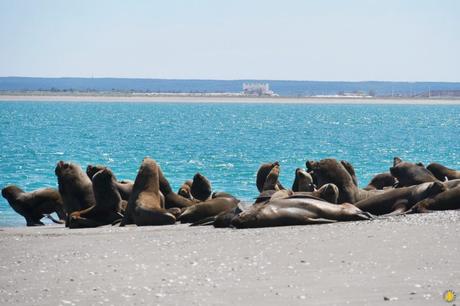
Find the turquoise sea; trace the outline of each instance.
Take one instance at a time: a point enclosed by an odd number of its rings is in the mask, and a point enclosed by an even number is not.
[[[460,105],[325,105],[291,104],[204,104],[130,103],[0,102],[0,188],[13,183],[28,191],[43,187],[58,185],[53,171],[58,160],[74,161],[85,167],[89,163],[105,164],[113,170],[119,179],[134,179],[143,157],[149,156],[157,160],[175,190],[187,179],[191,179],[196,172],[200,172],[209,178],[215,190],[230,192],[240,198],[250,200],[258,194],[255,185],[255,174],[260,163],[278,160],[281,164],[281,182],[287,186],[291,186],[295,169],[304,166],[307,159],[319,159],[331,157],[350,161],[356,169],[360,185],[364,187],[374,174],[387,171],[395,155],[410,161],[429,163],[435,161],[460,170]],[[0,226],[23,226],[25,220],[11,210],[6,200],[0,198]]]

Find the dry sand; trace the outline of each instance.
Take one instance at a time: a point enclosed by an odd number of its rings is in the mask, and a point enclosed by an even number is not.
[[[338,97],[265,97],[231,96],[197,96],[177,95],[155,96],[131,95],[93,95],[89,94],[69,95],[6,95],[0,95],[0,102],[5,101],[23,101],[36,102],[43,101],[66,102],[127,102],[150,103],[159,103],[163,102],[172,103],[282,103],[305,104],[407,104],[413,104],[434,105],[438,104],[449,105],[460,105],[460,99],[439,99],[434,98],[430,99],[404,98],[360,98]]]
[[[460,294],[460,261],[459,256],[460,210],[420,215],[400,216],[382,220],[290,227],[241,230],[200,227],[191,228],[185,225],[157,227],[106,227],[94,229],[69,230],[61,227],[49,226],[37,228],[4,228],[0,230],[1,259],[0,268],[0,305],[78,305],[103,304],[128,305],[150,304],[173,305],[362,305],[450,305],[442,300],[443,291],[451,289]]]

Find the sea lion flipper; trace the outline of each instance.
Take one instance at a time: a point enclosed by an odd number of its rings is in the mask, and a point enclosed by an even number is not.
[[[334,223],[339,222],[336,220],[329,219],[323,218],[306,218],[306,224],[319,224]]]
[[[52,215],[48,214],[45,214],[44,216],[49,219],[53,222],[57,224],[64,224],[65,222],[66,221],[60,220],[55,219]]]
[[[212,217],[205,218],[196,222],[190,224],[190,226],[202,226],[213,225],[215,220],[216,220],[217,216],[210,216]]]

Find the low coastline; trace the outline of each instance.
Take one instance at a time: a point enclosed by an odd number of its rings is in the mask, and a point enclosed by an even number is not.
[[[373,98],[365,97],[361,98],[353,97],[302,97],[270,96],[264,97],[253,96],[209,95],[178,94],[158,95],[146,95],[123,93],[110,94],[106,93],[91,93],[65,94],[45,92],[41,93],[0,93],[0,102],[104,102],[122,102],[145,103],[256,103],[263,104],[267,103],[274,104],[383,104],[406,105],[460,105],[460,99],[448,98],[420,98],[398,97],[377,97]]]

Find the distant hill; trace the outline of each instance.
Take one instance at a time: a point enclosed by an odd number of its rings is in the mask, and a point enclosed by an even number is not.
[[[438,82],[396,82],[374,81],[357,82],[321,81],[292,81],[270,80],[227,80],[157,79],[111,78],[47,78],[25,77],[0,77],[0,91],[78,91],[133,92],[153,92],[176,93],[203,93],[242,92],[242,83],[251,82],[268,83],[273,91],[281,96],[299,96],[330,95],[352,93],[370,94],[377,96],[428,96],[432,93],[446,93],[460,90],[460,83]]]

